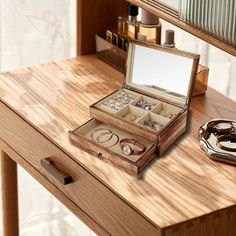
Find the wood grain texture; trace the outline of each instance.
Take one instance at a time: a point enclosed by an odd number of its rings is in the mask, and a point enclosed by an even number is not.
[[[89,119],[89,106],[106,95],[120,88],[122,81],[122,75],[118,72],[91,55],[65,61],[57,62],[39,66],[6,73],[0,75],[0,90],[1,100],[13,109],[49,139],[100,180],[106,186],[119,196],[133,208],[139,212],[155,225],[163,229],[176,225],[183,226],[188,222],[217,212],[227,208],[234,207],[236,202],[236,171],[235,167],[210,160],[200,148],[197,138],[198,128],[205,122],[213,118],[222,118],[235,119],[236,113],[236,103],[209,88],[206,96],[196,97],[192,99],[191,113],[188,126],[188,132],[164,155],[162,159],[153,161],[145,173],[142,180],[138,180],[73,146],[69,142],[67,132],[81,125]]]
[[[22,167],[32,176],[43,186],[55,197],[74,214],[82,220],[88,227],[99,235],[101,235],[108,236],[109,234],[100,226],[83,211],[71,200],[64,194],[52,183],[45,177],[36,169],[31,166],[24,158],[17,153],[8,145],[3,141],[0,138],[0,149],[4,151],[10,158]],[[17,236],[17,234],[11,234],[13,235],[5,234],[8,236]],[[9,227],[7,232],[11,232],[10,228]],[[29,199],[29,201],[33,201],[33,199]],[[11,222],[11,227],[12,225],[12,220]],[[7,229],[6,227],[5,230]]]
[[[127,15],[127,9],[128,3],[124,0],[77,0],[77,55],[81,55],[86,54],[93,53],[96,51],[95,44],[95,34],[105,34],[107,29],[116,29],[117,25],[117,20],[118,16],[122,16]]]
[[[206,216],[204,216],[199,219],[194,219],[190,222],[186,222],[186,224],[176,225],[172,227],[167,228],[163,231],[163,235],[166,236],[235,236],[236,234],[235,219],[236,221],[236,207],[234,206],[235,207],[230,207],[217,212],[218,213],[213,213]]]
[[[130,2],[157,15],[168,22],[176,26],[205,41],[209,43],[234,56],[236,56],[236,48],[232,46],[231,46],[224,42],[199,29],[184,22],[180,20],[179,21],[178,14],[177,15],[175,11],[172,10],[167,8],[162,4],[161,5],[158,1],[146,0],[127,0]]]
[[[90,174],[53,144],[47,139],[28,124],[13,111],[1,103],[0,104],[0,122],[1,124],[0,135],[5,142],[12,147],[14,147],[14,150],[32,165],[32,167],[39,171],[44,176],[66,196],[70,199],[85,213],[107,232],[111,235],[117,236],[124,235],[136,236],[140,233],[142,235],[159,236],[160,229],[156,227],[121,199],[105,186],[97,179]],[[48,168],[42,167],[42,161],[45,161],[45,157],[50,157],[50,162],[53,162],[56,169],[69,174],[73,180],[73,183],[65,185],[58,176],[58,172],[55,176],[55,171],[48,171]]]
[[[19,234],[19,225],[18,204],[18,193],[17,172],[17,163],[8,156],[4,151],[0,149],[1,151],[1,174],[2,190],[1,188],[2,194],[2,198],[3,220],[3,235],[6,236],[18,236]]]
[[[46,159],[41,159],[40,162],[41,165],[45,170],[46,171],[56,179],[62,184],[65,185],[73,183],[73,178],[68,174],[63,171],[65,170],[62,170],[58,169],[58,168],[54,162],[51,158],[44,158]]]

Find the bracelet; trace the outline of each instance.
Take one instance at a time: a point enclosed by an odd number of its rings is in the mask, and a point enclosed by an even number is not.
[[[106,132],[99,134],[96,139],[96,142],[99,143],[105,143],[111,140],[113,135],[113,133],[104,133]],[[100,138],[109,134],[108,138],[104,140],[100,141]]]
[[[120,145],[122,150],[124,154],[128,156],[131,155],[138,155],[142,154],[145,150],[145,146],[138,142],[133,139],[123,139],[121,140],[120,141]],[[139,150],[135,149],[130,146],[136,147],[141,150]]]
[[[217,137],[217,145],[219,148],[223,150],[232,152],[236,152],[236,134],[228,134],[226,135],[222,135]],[[228,142],[235,143],[235,147],[231,147],[223,145],[222,142]]]
[[[96,142],[101,144],[102,143],[106,143],[112,139],[114,136],[116,139],[115,143],[109,146],[106,146],[106,148],[110,148],[116,145],[119,141],[119,136],[111,131],[111,130],[103,128],[99,128],[95,130],[91,133],[91,139]],[[100,141],[101,136],[108,135],[109,133],[109,137],[105,140]],[[95,134],[100,131],[104,131],[102,132],[95,137]]]
[[[103,128],[99,128],[95,130],[91,133],[91,139],[97,142],[98,142],[99,136],[106,134],[111,134],[111,137],[113,132],[111,130]],[[103,132],[99,135],[98,135],[96,139],[95,139],[94,135],[99,131],[105,131]],[[106,140],[108,141],[111,139]],[[104,142],[106,142],[105,140]]]
[[[113,144],[109,146],[106,146],[106,148],[110,148],[116,145],[119,141],[119,136],[118,135],[113,133],[112,136],[112,137],[115,136],[116,138],[116,142]],[[111,139],[112,139],[112,138],[111,137]]]

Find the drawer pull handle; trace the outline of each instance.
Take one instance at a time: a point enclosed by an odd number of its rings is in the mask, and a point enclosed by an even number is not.
[[[45,158],[40,161],[41,166],[49,173],[61,183],[64,185],[70,184],[73,183],[73,180],[71,176],[63,172],[56,167],[53,161],[49,158]]]

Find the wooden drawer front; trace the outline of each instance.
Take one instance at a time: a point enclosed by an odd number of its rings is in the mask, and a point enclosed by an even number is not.
[[[160,235],[160,230],[153,225],[126,203],[78,164],[63,152],[15,113],[2,103],[0,103],[0,138],[10,146],[46,177],[51,182],[94,220],[111,235],[143,235],[156,236]],[[60,182],[41,166],[40,161],[48,157],[54,162],[58,170],[69,174],[73,178],[73,183],[66,185],[64,185]]]

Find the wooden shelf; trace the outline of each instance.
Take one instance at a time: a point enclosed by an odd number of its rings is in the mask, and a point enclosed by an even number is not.
[[[235,48],[220,40],[219,40],[205,32],[182,21],[178,19],[178,12],[173,9],[169,8],[162,4],[152,0],[127,0],[130,2],[157,15],[164,20],[188,32],[205,41],[222,50],[234,56],[236,56],[236,48]]]
[[[124,0],[77,0],[77,55],[91,54],[96,52],[95,41],[95,34],[104,33],[107,29],[111,29],[116,27],[117,23],[117,18],[118,16],[127,14],[128,1]]]

